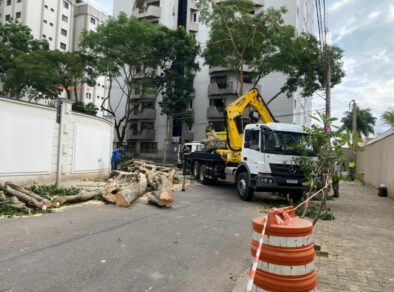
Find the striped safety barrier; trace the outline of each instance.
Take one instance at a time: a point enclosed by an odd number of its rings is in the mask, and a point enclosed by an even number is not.
[[[292,206],[280,209],[271,209],[266,216],[256,218],[252,220],[253,229],[253,233],[251,249],[254,259],[246,292],[258,291],[287,292],[299,292],[314,291],[317,281],[313,259],[315,254],[311,236],[313,226],[311,222],[295,216],[295,210]]]

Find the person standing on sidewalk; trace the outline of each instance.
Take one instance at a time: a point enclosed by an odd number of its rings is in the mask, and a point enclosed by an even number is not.
[[[356,165],[353,158],[352,160],[351,158],[351,160],[348,165],[349,173],[349,174],[351,181],[354,181],[355,177],[355,169]]]
[[[332,184],[333,192],[334,190],[334,194],[333,196],[337,198],[339,197],[339,183],[341,175],[341,166],[339,162],[335,162],[334,165],[333,169]]]
[[[118,149],[116,148],[114,149],[113,150],[111,160],[111,166],[112,170],[116,170],[117,169],[117,165],[119,161],[120,157],[120,154]]]

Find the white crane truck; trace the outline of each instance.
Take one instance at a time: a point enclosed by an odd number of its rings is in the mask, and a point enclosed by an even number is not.
[[[215,149],[209,152],[205,151],[197,151],[185,154],[184,165],[184,173],[192,175],[203,184],[208,184],[218,180],[222,180],[236,184],[239,197],[243,200],[248,201],[253,197],[255,191],[274,192],[282,194],[288,194],[297,201],[303,195],[305,178],[302,169],[294,163],[295,159],[301,155],[289,145],[297,144],[300,139],[306,135],[302,127],[297,125],[281,123],[277,123],[264,101],[261,97],[257,89],[252,89],[228,106],[224,112],[227,140],[227,147],[223,149]],[[244,128],[242,124],[242,114],[249,105],[258,115],[261,123],[249,124]]]

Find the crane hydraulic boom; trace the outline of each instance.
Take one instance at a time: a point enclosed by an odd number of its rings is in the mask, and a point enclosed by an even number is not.
[[[241,134],[243,133],[242,115],[246,107],[250,106],[257,112],[262,123],[268,123],[275,122],[275,119],[270,111],[268,107],[260,95],[258,90],[254,88],[250,90],[236,100],[225,109],[225,121],[227,129],[227,140],[228,146],[231,150],[236,151],[242,151],[242,138]]]
[[[227,144],[229,149],[217,149],[215,153],[219,154],[226,163],[239,164],[241,159],[240,153],[242,150],[242,136],[243,130],[242,115],[245,109],[249,106],[257,112],[262,123],[269,123],[277,121],[276,120],[256,88],[250,90],[236,100],[225,109],[224,113],[227,137]]]

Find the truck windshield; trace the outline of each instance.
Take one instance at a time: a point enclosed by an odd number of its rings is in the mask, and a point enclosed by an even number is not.
[[[265,151],[264,152],[277,154],[296,155],[307,155],[314,156],[312,149],[300,149],[301,141],[305,136],[307,134],[290,132],[272,131],[266,131],[265,134],[265,140],[264,138],[265,143],[264,147]]]

